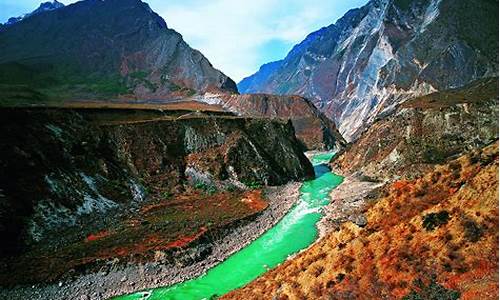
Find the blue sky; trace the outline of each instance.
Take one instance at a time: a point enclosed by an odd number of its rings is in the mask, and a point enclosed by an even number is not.
[[[348,10],[365,4],[368,0],[208,0],[146,0],[154,11],[161,15],[166,21],[169,27],[181,33],[186,41],[193,47],[201,51],[212,63],[216,67],[237,81],[255,72],[262,64],[283,58],[294,45],[304,39],[307,34],[329,24],[333,23]],[[10,16],[17,16],[33,10],[37,7],[41,1],[31,0],[0,0],[0,22],[5,22]],[[75,2],[71,0],[58,0],[66,5]]]

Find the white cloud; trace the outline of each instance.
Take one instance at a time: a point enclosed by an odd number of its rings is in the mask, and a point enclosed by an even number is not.
[[[153,0],[151,5],[166,21],[169,26],[182,34],[187,42],[193,47],[199,50],[218,68],[235,80],[238,81],[256,71],[261,63],[268,61],[262,55],[261,47],[271,40],[280,41],[291,46],[299,42],[309,33],[332,23],[348,9],[344,8],[346,4],[339,1],[309,0],[290,0],[286,1],[280,0],[247,0],[243,1],[227,0],[218,0],[206,1],[196,0],[172,3],[167,5]],[[355,7],[366,1],[358,0],[347,6]]]
[[[173,6],[159,12],[160,15],[166,19],[168,25],[182,34],[190,45],[200,50],[212,63],[216,67],[222,70],[234,79],[238,80],[255,68],[255,64],[258,59],[258,47],[274,36],[272,28],[268,28],[270,23],[265,20],[268,11],[272,9],[276,1],[262,0],[244,1],[217,0],[213,1],[200,1],[195,5],[184,6],[184,5]]]

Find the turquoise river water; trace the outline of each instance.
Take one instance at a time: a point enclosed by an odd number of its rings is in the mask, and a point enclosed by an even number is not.
[[[167,287],[154,289],[114,298],[116,300],[195,300],[208,299],[225,294],[250,282],[270,269],[285,261],[287,257],[307,247],[315,241],[318,235],[316,224],[321,218],[320,208],[329,203],[329,193],[342,182],[343,177],[331,173],[325,164],[331,159],[334,153],[323,153],[312,156],[311,161],[315,168],[316,178],[303,183],[300,189],[300,201],[287,213],[283,219],[257,239],[215,267],[211,269],[204,275],[194,279]]]

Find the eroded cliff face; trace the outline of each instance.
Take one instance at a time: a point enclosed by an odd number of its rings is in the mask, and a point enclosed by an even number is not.
[[[476,149],[485,146],[498,139],[498,78],[493,78],[477,81],[463,88],[435,93],[408,101],[399,107],[391,114],[377,121],[353,144],[348,146],[344,152],[334,158],[331,165],[335,171],[347,175],[355,173],[382,180],[391,180],[399,178],[415,178],[432,169],[435,164],[440,164]]]
[[[341,151],[347,143],[338,131],[334,122],[329,119],[322,113],[308,100],[299,96],[284,96],[261,94],[247,94],[243,95],[227,94],[206,94],[203,96],[197,97],[196,100],[206,103],[220,105],[225,109],[243,116],[262,118],[290,119],[294,127],[296,136],[303,144],[306,150],[330,150]]]
[[[0,177],[0,212],[1,252],[14,253],[26,245],[54,237],[59,230],[72,227],[81,228],[83,232],[91,232],[101,225],[106,214],[114,211],[131,212],[143,205],[150,195],[164,195],[165,200],[194,186],[211,194],[228,190],[234,191],[262,185],[278,185],[290,181],[311,178],[314,174],[311,164],[303,154],[291,123],[261,119],[257,120],[241,118],[226,114],[220,115],[187,114],[183,112],[160,113],[153,111],[116,110],[22,109],[5,109],[0,111],[1,119],[0,165],[2,170]]]
[[[3,48],[0,57],[0,91],[3,103],[16,104],[27,100],[32,103],[65,100],[124,98],[157,99],[172,99],[207,92],[237,92],[236,84],[229,78],[217,69],[198,51],[191,48],[176,31],[167,27],[166,22],[145,3],[139,0],[109,0],[103,1],[85,0],[63,7],[31,15],[13,24],[0,28],[0,40]]]
[[[259,72],[243,80],[239,85],[240,93],[298,94],[308,98],[328,116],[335,120],[342,135],[349,141],[353,140],[380,115],[409,99],[434,92],[462,86],[474,80],[486,77],[498,76],[498,13],[498,2],[485,0],[478,1],[430,0],[420,1],[372,0],[365,6],[348,12],[334,24],[312,33],[302,42],[294,47],[285,59],[263,66]]]
[[[468,154],[435,169],[416,180],[394,182],[388,185],[364,207],[365,223],[357,225],[348,221],[306,250],[242,288],[225,295],[222,299],[481,299],[498,299],[498,142],[483,149],[472,151]]]

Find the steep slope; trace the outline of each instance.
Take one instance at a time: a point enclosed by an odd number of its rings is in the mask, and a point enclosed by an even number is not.
[[[151,10],[147,4],[137,0],[84,0],[65,7],[33,14],[14,24],[2,27],[0,31],[0,44],[2,48],[0,55],[0,85],[4,103],[26,100],[31,101],[47,101],[57,99],[105,99],[122,97],[141,98],[168,99],[212,91],[217,92],[236,92],[237,88],[232,80],[214,68],[201,53],[189,47],[180,34],[169,28],[163,19]]]
[[[498,141],[482,150],[474,151],[446,165],[438,167],[418,180],[410,181],[397,181],[387,187],[365,210],[367,222],[362,228],[350,222],[342,224],[339,230],[332,232],[308,249],[241,289],[228,294],[221,299],[498,299]]]
[[[258,93],[260,87],[266,84],[266,82],[269,78],[275,71],[279,69],[279,68],[283,61],[275,61],[262,65],[257,73],[253,75],[243,79],[242,81],[238,83],[238,89],[245,93]]]
[[[487,145],[498,138],[498,77],[476,81],[462,88],[434,93],[406,101],[391,114],[377,121],[366,131],[360,137],[354,144],[348,146],[344,152],[335,157],[331,165],[335,171],[344,174],[358,173],[383,180],[398,178],[412,178],[427,172],[436,164],[440,164],[464,154],[474,149]]]
[[[0,253],[18,253],[28,245],[59,236],[57,231],[78,228],[80,235],[100,227],[108,212],[117,211],[121,212],[132,211],[148,202],[147,195],[168,203],[170,197],[195,187],[211,194],[228,190],[233,191],[267,185],[280,185],[292,180],[310,179],[314,174],[311,164],[304,155],[290,123],[263,119],[255,120],[226,115],[187,114],[181,111],[173,111],[166,115],[153,111],[91,109],[78,111],[46,109],[25,110],[21,109],[3,109],[1,113],[0,166],[3,171],[0,175]]]
[[[338,123],[340,131],[349,142],[356,138],[380,113],[389,110],[402,101],[439,90],[460,87],[474,80],[498,75],[498,5],[496,1],[482,0],[478,1],[430,0],[403,1],[399,0],[372,0],[362,8],[351,10],[334,24],[312,33],[302,42],[294,47],[284,60],[267,65],[254,75],[243,80],[239,85],[241,93],[256,93],[297,94],[312,99],[313,103]]]
[[[329,119],[322,113],[308,100],[302,97],[296,96],[281,96],[261,94],[231,95],[211,95],[207,94],[196,98],[198,100],[206,103],[220,105],[227,110],[242,115],[252,117],[263,118],[290,119],[294,127],[296,136],[304,145],[305,149],[310,150],[334,150],[339,151],[345,148],[346,143],[344,139],[338,131],[333,121]]]

